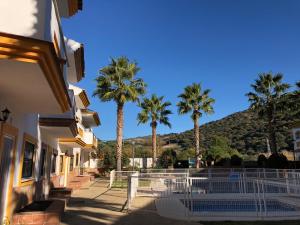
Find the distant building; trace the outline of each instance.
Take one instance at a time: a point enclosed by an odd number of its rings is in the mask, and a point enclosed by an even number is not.
[[[153,160],[152,158],[134,158],[134,166],[138,168],[144,168],[144,169],[148,168],[152,168]],[[131,157],[130,160],[129,165],[132,166],[133,166],[133,160]]]

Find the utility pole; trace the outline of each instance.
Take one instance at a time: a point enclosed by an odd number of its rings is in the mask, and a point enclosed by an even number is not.
[[[132,171],[134,171],[135,164],[134,160],[135,156],[134,157],[135,149],[135,141],[132,141]]]

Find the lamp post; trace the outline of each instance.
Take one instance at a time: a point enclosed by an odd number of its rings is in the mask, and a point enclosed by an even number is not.
[[[135,164],[134,160],[135,156],[134,158],[135,148],[135,141],[132,141],[132,171],[134,171]]]
[[[0,118],[0,121],[5,122],[6,122],[8,118],[10,113],[11,113],[6,107],[5,109],[1,111],[2,115]]]

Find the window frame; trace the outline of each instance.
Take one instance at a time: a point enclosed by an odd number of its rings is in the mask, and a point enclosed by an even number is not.
[[[37,144],[37,139],[30,135],[26,133],[24,133],[23,138],[23,143],[22,147],[20,163],[19,176],[19,186],[25,186],[30,185],[34,182],[35,178],[35,164],[36,160]],[[22,177],[23,167],[24,162],[24,158],[26,143],[29,143],[33,145],[34,147],[33,151],[32,164],[32,172],[31,177],[25,178]]]

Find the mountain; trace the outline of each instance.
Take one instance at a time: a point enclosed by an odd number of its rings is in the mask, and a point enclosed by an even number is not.
[[[238,150],[241,154],[254,154],[267,151],[267,135],[265,122],[257,116],[255,112],[248,110],[238,112],[216,121],[210,122],[200,126],[201,146],[202,149],[207,150],[209,147],[214,136],[219,136],[226,137],[229,141],[231,147]],[[193,148],[193,130],[188,130],[180,133],[172,133],[158,136],[158,152],[160,153],[167,149],[172,149],[178,152],[187,150]],[[296,120],[290,116],[285,116],[280,119],[278,128],[277,137],[278,145],[279,149],[292,150],[293,148],[293,143],[290,125]],[[134,140],[136,151],[136,158],[140,155],[147,155],[151,156],[151,136],[147,136],[143,137],[132,138],[124,140],[124,150],[125,154],[131,155],[131,144]],[[115,142],[109,142],[110,146]]]

